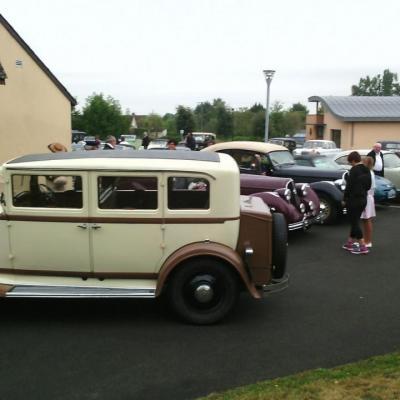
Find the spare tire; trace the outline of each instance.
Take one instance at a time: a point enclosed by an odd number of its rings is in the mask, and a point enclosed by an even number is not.
[[[284,215],[280,213],[273,213],[272,242],[272,279],[280,279],[284,276],[286,271],[287,251],[287,242],[288,236],[287,223]]]

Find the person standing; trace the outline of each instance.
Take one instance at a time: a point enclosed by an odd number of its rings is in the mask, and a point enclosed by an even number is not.
[[[169,141],[168,139],[167,145],[167,149],[170,150],[176,150],[177,143],[176,140],[172,139],[170,139]]]
[[[363,161],[364,165],[370,170],[371,178],[371,186],[367,193],[367,204],[364,210],[361,215],[361,219],[363,223],[363,228],[365,244],[367,248],[372,247],[372,219],[376,216],[374,196],[375,186],[375,175],[372,170],[374,163],[372,157],[367,156]]]
[[[348,175],[346,187],[343,200],[347,209],[347,214],[350,221],[350,233],[346,243],[342,247],[354,254],[368,254],[369,251],[365,244],[362,231],[360,225],[360,217],[367,204],[367,193],[371,186],[371,175],[370,171],[361,161],[361,157],[359,153],[353,150],[348,156],[348,161],[352,166],[352,167]]]
[[[116,147],[117,142],[115,137],[111,135],[109,135],[108,137],[107,135],[105,146],[104,144],[103,150],[115,150],[115,145]]]
[[[384,163],[383,154],[381,151],[381,147],[382,147],[380,143],[375,143],[372,150],[367,154],[367,156],[372,158],[374,163],[373,168],[375,175],[384,176]]]
[[[192,133],[191,132],[186,136],[185,145],[186,143],[186,147],[190,148],[191,150],[195,150],[196,148],[196,142],[194,137]]]
[[[145,132],[142,141],[142,145],[144,149],[148,149],[147,148],[150,142],[150,139],[147,132]]]

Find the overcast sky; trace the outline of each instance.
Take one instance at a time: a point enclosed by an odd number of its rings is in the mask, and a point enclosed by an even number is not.
[[[289,106],[295,102],[307,104],[307,98],[312,95],[349,95],[352,84],[357,83],[360,77],[382,73],[385,68],[400,73],[400,59],[398,52],[400,33],[400,0],[338,0],[332,1],[312,0],[106,0],[2,0],[0,12],[82,106],[89,94],[102,92],[120,101],[122,108],[138,114],[174,112],[178,104],[195,107],[197,103],[220,97],[232,107],[247,107],[257,102],[265,103],[266,85],[262,69],[275,69],[276,73],[271,85],[271,102],[278,100]]]

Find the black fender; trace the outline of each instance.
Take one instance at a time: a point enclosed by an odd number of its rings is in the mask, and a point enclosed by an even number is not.
[[[321,193],[326,195],[333,199],[336,203],[341,203],[343,199],[343,193],[333,182],[323,181],[318,181],[320,182],[316,182],[310,183],[311,188],[319,195],[319,193]]]

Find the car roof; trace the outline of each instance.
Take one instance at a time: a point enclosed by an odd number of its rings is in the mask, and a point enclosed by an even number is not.
[[[355,149],[351,150],[347,150],[337,153],[334,157],[334,159],[336,159],[345,155],[347,155],[354,151],[357,151],[361,156],[365,156],[372,150],[370,149]],[[394,151],[386,150],[382,150],[380,151],[384,154],[392,154],[393,152]]]
[[[102,150],[94,150],[96,151],[52,153],[26,155],[9,161],[2,165],[4,169],[41,169],[52,170],[56,169],[69,170],[139,170],[144,171],[149,170],[204,171],[208,171],[220,168],[237,169],[237,165],[231,157],[223,154],[179,151],[166,150],[161,152],[158,150],[122,151]]]
[[[249,141],[233,141],[229,142],[223,142],[212,145],[205,148],[200,151],[203,152],[216,152],[222,150],[237,149],[253,151],[263,153],[267,153],[273,151],[284,151],[288,152],[287,148],[283,146],[270,143],[259,142]]]

